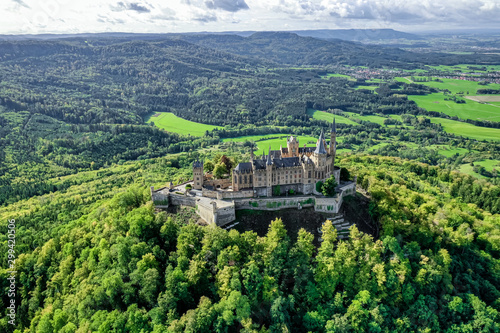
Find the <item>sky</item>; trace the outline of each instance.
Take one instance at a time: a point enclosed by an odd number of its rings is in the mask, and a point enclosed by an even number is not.
[[[366,29],[391,28],[404,31],[432,30],[462,28],[500,28],[500,0],[162,0],[131,0],[0,0],[0,10],[2,14],[0,21],[0,34],[76,33],[99,32],[169,33],[174,32],[217,31],[339,29],[355,28]]]

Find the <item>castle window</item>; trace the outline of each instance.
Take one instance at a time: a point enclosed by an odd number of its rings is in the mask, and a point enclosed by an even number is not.
[[[197,177],[196,180],[199,180],[199,177]]]
[[[242,183],[242,177],[240,174],[239,179],[239,183]]]
[[[237,183],[237,176],[234,176],[234,182]]]
[[[247,177],[245,174],[244,178],[244,182],[247,183]]]
[[[311,178],[311,171],[308,171],[308,178]]]
[[[249,178],[249,182],[252,183],[252,175],[250,175]]]

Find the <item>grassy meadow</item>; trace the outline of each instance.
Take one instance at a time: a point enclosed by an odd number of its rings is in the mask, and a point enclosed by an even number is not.
[[[333,122],[334,114],[323,111],[308,109],[307,113],[315,119],[323,120],[328,122],[331,123]],[[335,119],[337,124],[339,124],[358,125],[357,123],[345,117],[337,115],[335,115]]]
[[[148,117],[145,121],[147,123],[153,122],[156,126],[167,131],[181,134],[186,135],[190,134],[192,136],[203,136],[207,130],[210,131],[216,128],[221,128],[220,126],[216,126],[199,123],[186,120],[177,116],[172,113],[166,112],[158,112]]]
[[[419,107],[425,108],[428,111],[435,111],[444,113],[451,116],[456,116],[463,119],[483,120],[500,121],[500,108],[495,105],[484,104],[467,99],[465,103],[461,103],[459,104],[449,100],[445,100],[445,95],[441,93],[435,93],[427,95],[416,95],[408,96],[408,99],[415,101]]]
[[[500,129],[491,128],[474,126],[474,125],[463,122],[448,119],[440,118],[431,118],[431,123],[437,123],[441,124],[446,132],[474,139],[481,140],[493,140],[500,141]]]
[[[268,152],[270,146],[272,150],[279,150],[280,146],[286,147],[287,139],[293,134],[286,134],[279,133],[275,134],[260,135],[248,136],[244,136],[240,137],[223,139],[222,141],[225,142],[231,141],[236,142],[255,141],[258,150],[253,153],[258,156]],[[297,138],[299,142],[299,146],[303,147],[305,143],[308,146],[313,146],[317,143],[317,138],[310,136],[298,135]],[[337,140],[341,141],[339,137]],[[329,136],[327,136],[328,141]]]
[[[476,161],[475,160],[474,165],[480,165],[484,167],[487,171],[491,172],[493,169],[500,170],[500,161],[498,160],[482,160],[480,161]],[[471,164],[469,163],[465,164],[462,164],[459,169],[460,172],[474,176],[480,178],[488,178],[473,171],[473,166],[469,165]]]

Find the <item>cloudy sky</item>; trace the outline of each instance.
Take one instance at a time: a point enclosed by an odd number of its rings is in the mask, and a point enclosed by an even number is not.
[[[500,28],[500,0],[162,0],[82,0],[0,0],[0,10],[3,15],[0,21],[0,34],[45,33],[118,32],[178,32],[201,31],[261,30],[285,30],[351,28],[392,28],[405,31],[462,28]]]

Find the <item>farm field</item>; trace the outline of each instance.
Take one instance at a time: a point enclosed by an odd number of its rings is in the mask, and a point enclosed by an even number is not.
[[[465,148],[460,148],[452,147],[448,145],[432,145],[428,148],[432,148],[437,150],[438,154],[448,157],[454,156],[456,154],[462,155],[468,152],[469,151]]]
[[[500,102],[500,95],[479,95],[477,96],[465,96],[465,98],[478,102],[484,102],[488,103],[495,102]]]
[[[377,89],[379,87],[375,85],[359,85],[357,86],[356,86],[355,90],[365,89],[369,90],[373,90],[373,91]]]
[[[485,66],[479,65],[475,65],[462,64],[458,65],[450,66],[445,65],[433,66],[427,66],[430,68],[442,71],[459,71],[465,73],[477,72],[480,73],[490,71],[500,71],[500,65],[489,65]],[[485,67],[485,70],[475,70],[468,68],[470,67],[481,68]]]
[[[483,160],[479,161],[475,161],[474,164],[483,166],[486,170],[490,172],[495,168],[498,172],[500,169],[500,160]],[[474,172],[473,170],[473,166],[472,166],[468,163],[466,164],[462,164],[459,169],[460,172],[474,176],[479,178],[483,178],[487,179],[488,178],[484,176]]]
[[[432,123],[437,123],[441,124],[446,132],[461,136],[468,137],[473,139],[482,140],[500,140],[500,129],[491,128],[474,126],[474,125],[458,121],[448,119],[440,118],[430,118]]]
[[[328,74],[321,76],[321,78],[326,79],[330,78],[331,77],[339,77],[346,78],[350,80],[352,80],[352,78],[348,75],[333,73],[328,73]]]
[[[375,115],[370,115],[362,116],[356,113],[348,112],[343,112],[347,114],[356,119],[372,122],[384,126],[384,122],[387,118]]]
[[[330,113],[323,111],[308,109],[307,113],[315,119],[324,120],[330,123],[332,123],[334,115]],[[335,115],[335,119],[337,124],[339,124],[358,125],[357,123],[345,117],[337,115]]]
[[[485,104],[469,100],[465,103],[461,104],[456,103],[453,101],[445,101],[445,95],[441,93],[434,93],[434,94],[414,96],[416,95],[408,96],[408,99],[416,102],[418,106],[424,108],[428,111],[433,111],[442,112],[450,116],[456,116],[462,119],[483,120],[500,121],[500,110],[497,106]]]
[[[500,84],[479,85],[478,82],[457,79],[453,79],[439,78],[440,82],[436,81],[424,82],[414,82],[416,83],[442,90],[448,90],[454,94],[462,93],[467,95],[467,91],[471,95],[476,95],[478,89],[500,89]],[[396,77],[395,80],[402,82],[411,82],[411,77]]]
[[[190,134],[192,136],[203,136],[207,130],[210,131],[216,128],[221,128],[223,127],[210,125],[194,122],[181,118],[177,116],[172,113],[166,112],[159,112],[148,117],[145,122],[148,123],[152,122],[158,127],[167,131],[186,135]]]
[[[272,150],[279,150],[280,146],[286,147],[287,138],[293,134],[276,133],[278,134],[257,135],[253,136],[244,136],[240,137],[223,139],[222,141],[225,142],[232,141],[236,142],[255,141],[258,150],[253,153],[258,156],[268,152],[269,147],[270,145]],[[299,142],[299,146],[303,147],[305,143],[308,146],[313,146],[317,143],[317,138],[310,136],[297,135],[297,138]],[[337,138],[338,142],[342,142],[341,138]],[[327,135],[326,139],[328,142],[329,135]]]

